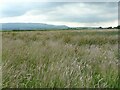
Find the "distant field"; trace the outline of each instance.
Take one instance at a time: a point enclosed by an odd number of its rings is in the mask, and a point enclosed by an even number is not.
[[[68,30],[70,31],[64,30],[58,31],[24,31],[19,32],[15,31],[7,32],[2,32],[2,64],[3,62],[2,71],[2,75],[3,87],[20,88],[43,88],[47,87],[72,88],[91,88],[89,87],[96,88],[94,87],[100,88],[98,87],[105,88],[118,88],[119,86],[119,81],[118,83],[119,78],[118,73],[118,31],[116,30],[105,30],[107,31],[102,30],[96,31],[98,30],[80,30],[82,31],[76,30]]]

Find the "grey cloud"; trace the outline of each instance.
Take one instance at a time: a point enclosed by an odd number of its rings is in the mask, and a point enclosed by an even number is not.
[[[48,20],[54,21],[58,21],[71,22],[75,22],[86,23],[90,23],[101,22],[112,21],[116,20],[118,15],[117,10],[117,3],[84,3],[86,8],[90,8],[91,12],[87,12],[83,15],[75,15],[75,14],[70,11],[63,12],[53,13],[52,14],[49,12],[45,13],[49,15],[46,15],[50,17],[49,18]],[[72,6],[71,4],[71,8],[75,6],[76,5]],[[79,9],[79,12],[81,12],[81,9]],[[96,11],[96,13],[95,13],[91,11]],[[68,12],[71,12],[71,13],[68,14]]]
[[[38,12],[32,14],[37,15],[41,15],[41,14],[49,17],[48,20],[49,21],[54,21],[69,22],[73,22],[88,23],[103,22],[115,20],[117,19],[117,12],[118,12],[117,10],[118,6],[117,2],[98,2],[100,3],[96,2],[92,2],[88,3],[89,2],[83,3],[86,6],[82,7],[85,8],[92,10],[90,12],[86,12],[86,14],[81,15],[77,15],[73,13],[72,12],[69,8],[73,8],[77,6],[76,5],[80,3],[76,2],[78,3],[73,2],[75,3],[69,2],[51,2],[45,3],[41,2],[43,3],[35,2],[32,2],[28,3],[16,3],[6,4],[2,9],[2,16],[5,17],[11,17],[20,16],[32,10],[37,10]],[[82,11],[82,8],[77,7],[79,8],[75,8],[80,12]],[[61,8],[64,12],[57,11],[57,8]],[[66,11],[65,10],[64,11],[65,7],[69,6],[67,12],[67,8]],[[107,16],[108,14],[109,16],[109,17]],[[93,12],[94,11],[96,12]]]
[[[52,9],[53,8],[57,8],[55,7],[61,6],[65,4],[63,1],[63,3],[59,2],[60,3],[56,2],[49,2],[51,3],[47,2],[49,3],[41,2],[32,2],[28,3],[24,2],[26,3],[21,2],[19,3],[9,3],[5,4],[2,8],[2,17],[10,17],[19,16],[25,14],[25,13],[30,11],[31,10],[39,10],[45,12],[43,11],[48,11]]]
[[[85,23],[95,23],[100,22],[113,21],[117,19],[116,17],[109,18],[105,17],[102,17],[98,15],[99,16],[95,15],[88,15],[84,16],[79,16],[81,17],[75,16],[74,17],[68,16],[57,16],[59,17],[53,16],[55,17],[50,19],[50,18],[47,20],[54,21],[60,21],[63,22],[61,21],[68,22],[72,22]]]

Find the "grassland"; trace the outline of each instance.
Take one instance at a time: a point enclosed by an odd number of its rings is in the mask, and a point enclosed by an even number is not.
[[[2,64],[3,62],[2,71],[2,77],[3,87],[18,88],[43,88],[47,87],[68,88],[96,88],[94,87],[101,88],[118,88],[119,84],[118,79],[119,81],[118,72],[118,31],[116,30],[88,30],[78,31],[80,30],[74,31],[76,30],[66,31],[62,30],[60,31],[35,31],[13,32],[2,32]]]

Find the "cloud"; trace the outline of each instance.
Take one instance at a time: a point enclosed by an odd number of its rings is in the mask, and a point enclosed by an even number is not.
[[[108,4],[107,2],[105,6],[105,4],[106,3],[71,3],[66,5],[65,5],[61,7],[58,7],[54,10],[48,13],[48,15],[49,17],[53,17],[55,18],[48,18],[51,20],[65,21],[72,22],[81,22],[86,23],[84,22],[88,23],[97,22],[109,21],[117,19],[117,15],[118,15],[117,11],[117,7],[113,7],[115,6],[115,3],[110,3]],[[109,7],[110,5],[111,7],[111,8]],[[107,8],[106,6],[107,5]]]
[[[20,3],[13,3],[0,6],[2,7],[2,14],[0,18],[0,22],[2,23],[3,22],[33,22],[42,23],[55,24],[61,25],[62,24],[70,26],[87,26],[85,25],[94,26],[113,26],[117,26],[118,8],[118,6],[116,2],[105,2],[107,3],[99,2],[84,3],[66,2],[30,2],[24,2],[24,5],[23,2],[18,2]]]
[[[63,3],[52,2],[23,2],[25,3],[21,2],[17,2],[13,3],[14,2],[8,2],[10,3],[6,2],[8,3],[3,4],[2,3],[0,7],[2,8],[1,13],[2,17],[8,17],[19,16],[25,14],[27,12],[31,11],[32,10],[47,11],[50,9],[51,10],[53,8],[57,8],[55,7],[61,6],[66,3],[62,2]]]

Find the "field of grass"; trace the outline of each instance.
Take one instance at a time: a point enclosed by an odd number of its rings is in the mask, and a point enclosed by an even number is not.
[[[118,83],[119,78],[118,73],[118,31],[116,30],[105,30],[107,31],[101,30],[98,31],[96,30],[77,31],[73,30],[69,31],[60,30],[58,31],[35,31],[7,32],[2,32],[2,64],[3,62],[2,71],[2,82],[3,88],[7,87],[14,88],[43,88],[47,87],[66,88],[96,88],[94,87],[101,88],[118,88],[119,86],[119,81]]]

